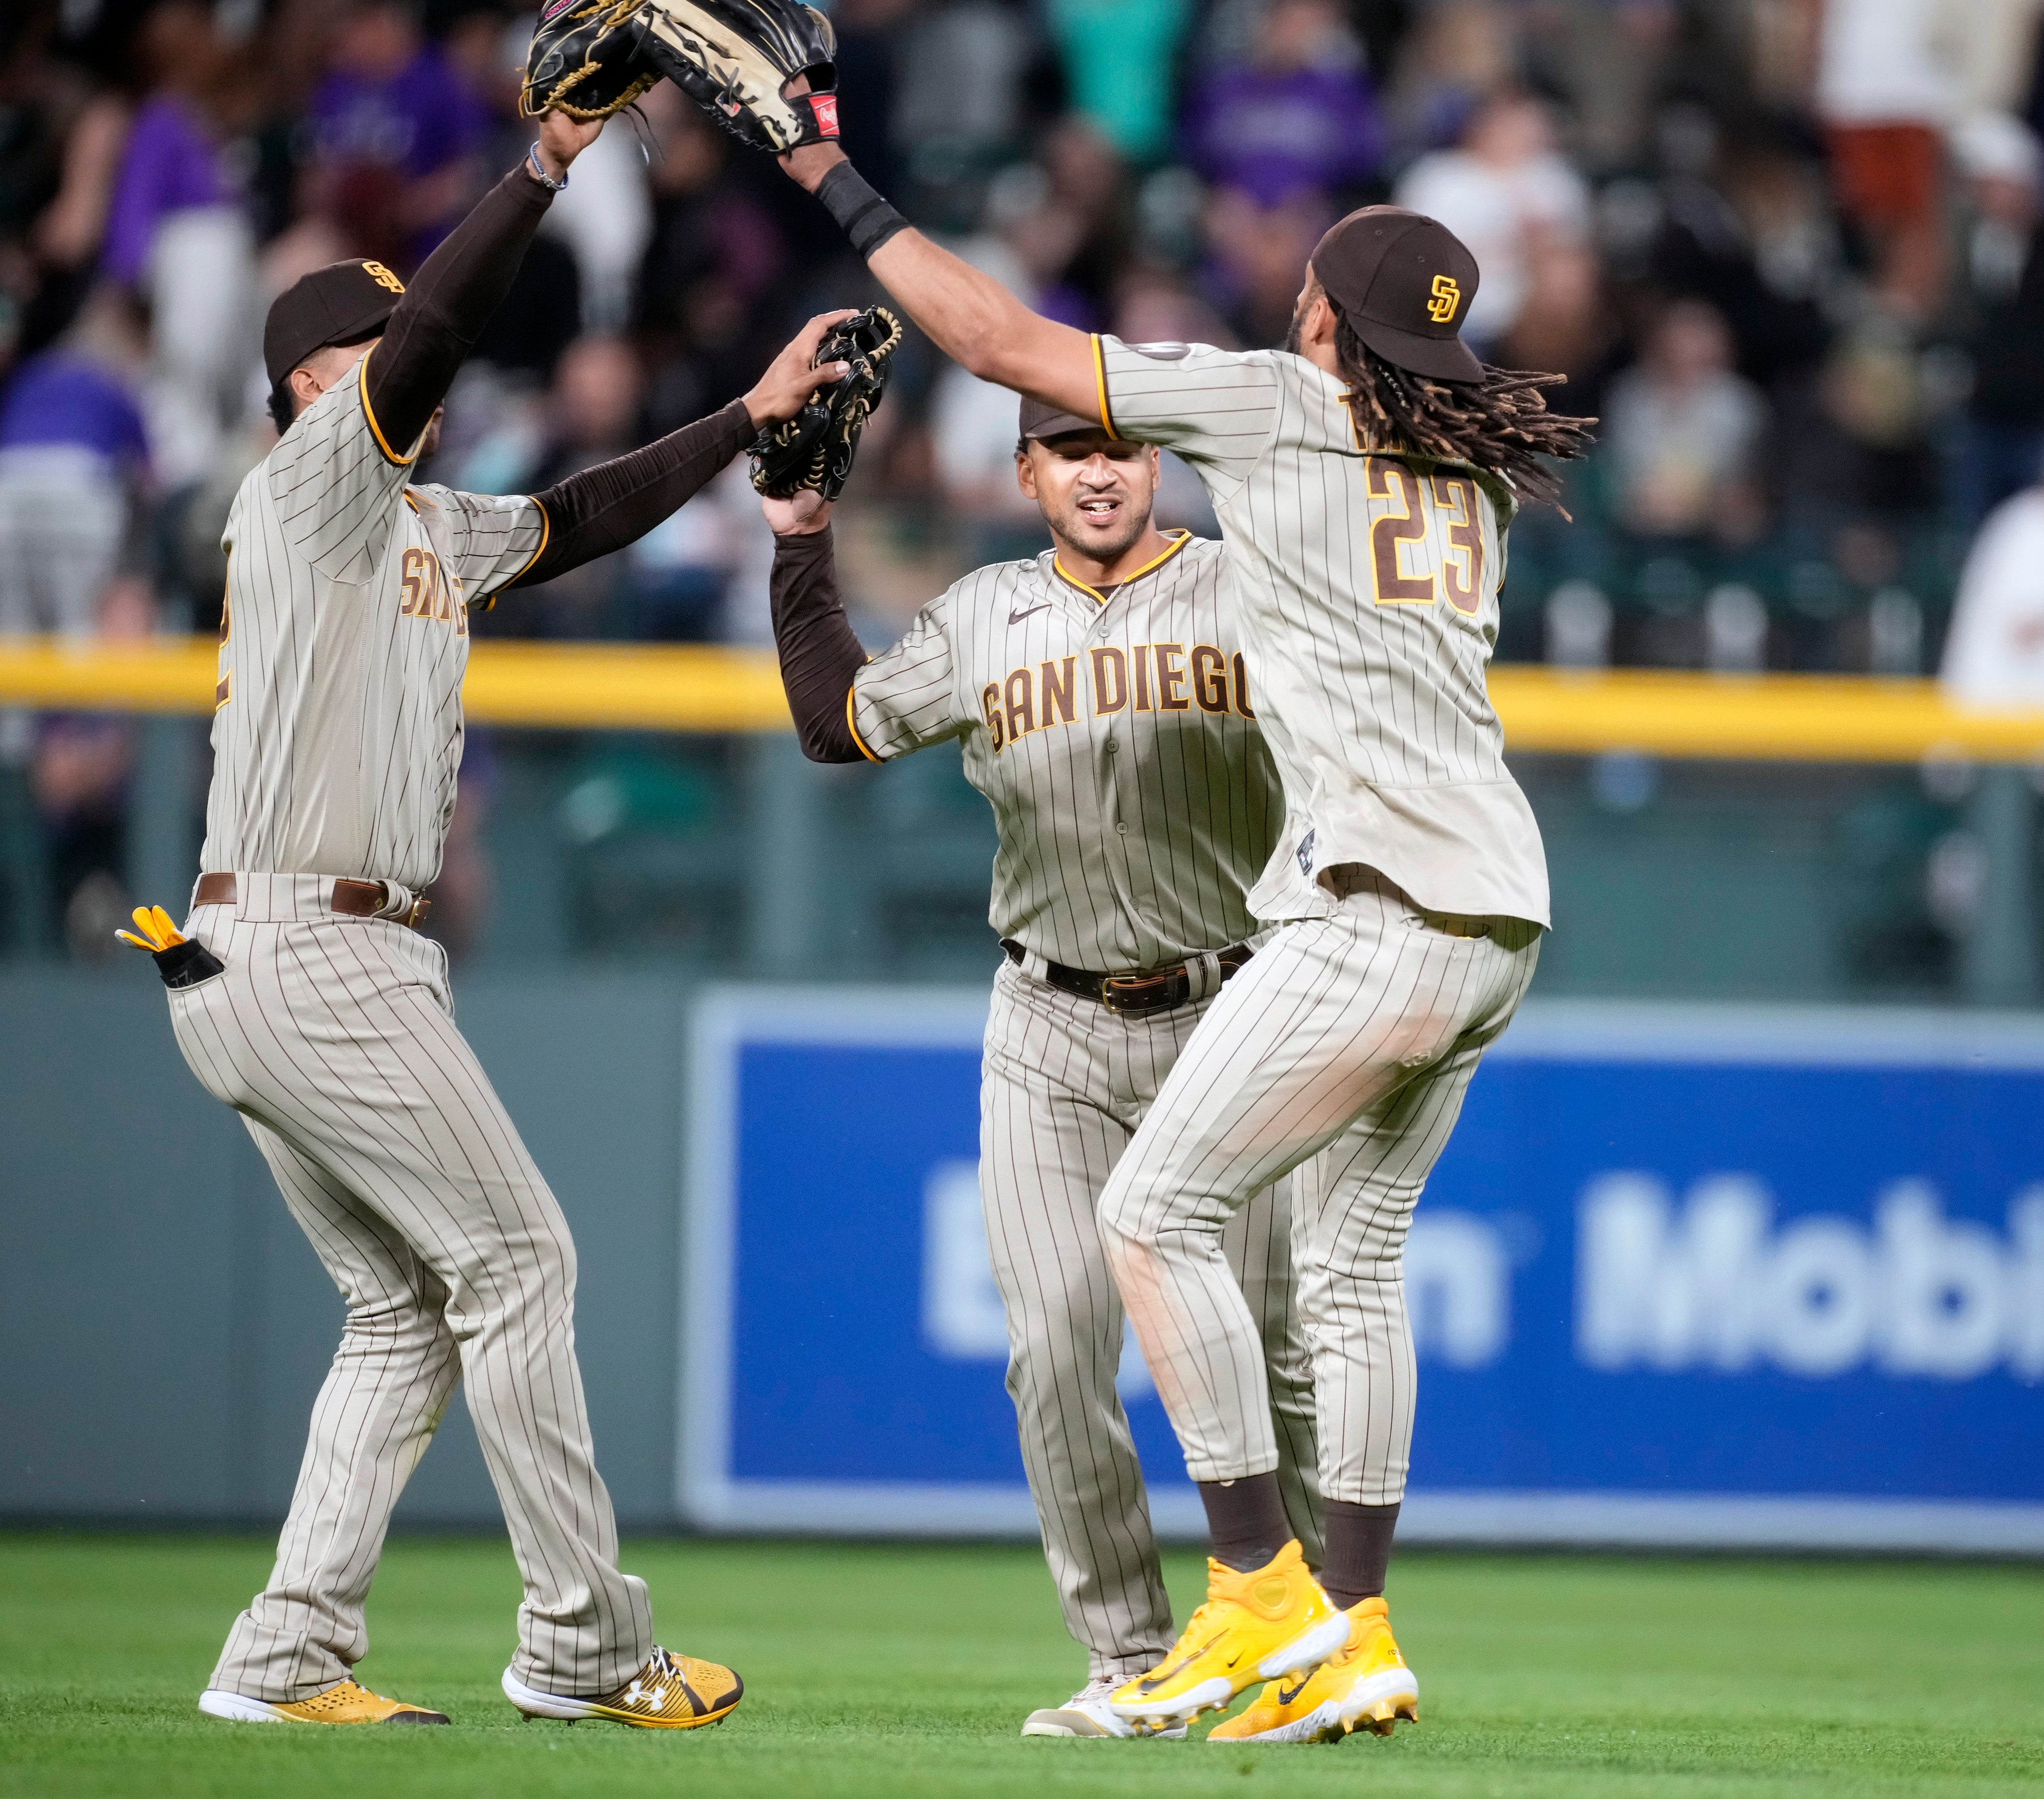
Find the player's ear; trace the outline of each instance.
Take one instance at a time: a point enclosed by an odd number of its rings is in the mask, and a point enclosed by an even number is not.
[[[1033,459],[1027,446],[1018,446],[1016,460],[1016,471],[1019,491],[1032,502],[1039,499]]]
[[[294,402],[294,415],[310,405],[319,398],[324,389],[313,371],[307,367],[301,366],[292,370],[286,379],[289,390]]]

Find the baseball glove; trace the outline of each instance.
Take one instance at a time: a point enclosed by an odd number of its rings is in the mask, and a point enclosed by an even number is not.
[[[637,99],[658,81],[660,73],[640,53],[637,0],[548,0],[540,13],[530,46],[521,96],[521,112],[532,117],[555,109],[583,121],[606,117]]]
[[[640,0],[637,9],[643,53],[725,130],[749,146],[776,154],[837,136],[834,32],[824,15],[794,0]],[[811,92],[792,98],[783,97],[783,87],[797,76],[805,75]]]
[[[816,365],[842,360],[851,365],[844,378],[818,392],[794,418],[763,430],[751,447],[751,481],[756,490],[770,498],[787,498],[804,489],[815,490],[825,502],[836,500],[848,479],[863,427],[885,392],[893,356],[902,339],[902,328],[896,316],[878,306],[842,321],[824,336],[813,359]]]

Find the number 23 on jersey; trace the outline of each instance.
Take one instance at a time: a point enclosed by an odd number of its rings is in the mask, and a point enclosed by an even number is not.
[[[1398,509],[1383,511],[1370,530],[1375,604],[1434,605],[1443,595],[1455,612],[1472,617],[1479,610],[1484,594],[1485,553],[1478,492],[1475,482],[1467,475],[1439,474],[1423,477],[1401,460],[1373,456],[1365,459],[1367,494]]]

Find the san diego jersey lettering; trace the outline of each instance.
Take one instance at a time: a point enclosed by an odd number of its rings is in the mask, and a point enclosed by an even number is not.
[[[1104,594],[1066,575],[1054,553],[977,570],[924,608],[904,638],[858,672],[847,701],[852,726],[865,752],[882,760],[953,737],[962,738],[964,773],[993,806],[1000,832],[989,914],[994,929],[1057,963],[1104,971],[1156,967],[1243,940],[1257,929],[1246,895],[1271,851],[1284,809],[1274,768],[1261,741],[1247,667],[1222,588],[1223,547],[1183,534],[1156,563]]]

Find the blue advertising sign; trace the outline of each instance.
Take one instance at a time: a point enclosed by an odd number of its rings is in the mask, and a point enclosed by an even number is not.
[[[2044,1024],[1936,1014],[1553,1003],[1531,1005],[1484,1065],[1412,1226],[1405,1272],[1423,1382],[1403,1539],[2044,1551]],[[708,1528],[986,1534],[1035,1529],[1005,1387],[1005,1334],[979,1218],[977,1168],[980,993],[754,988],[713,990],[694,1024],[679,1501]],[[1162,1530],[1196,1535],[1200,1516],[1170,1431],[1132,1340],[1120,1381]]]

